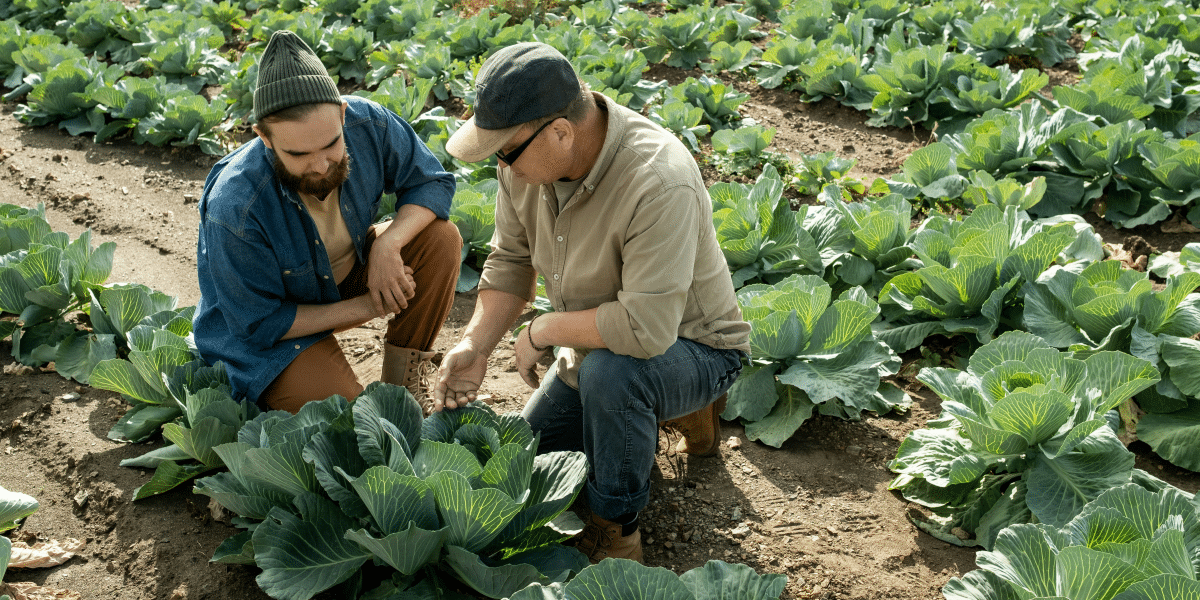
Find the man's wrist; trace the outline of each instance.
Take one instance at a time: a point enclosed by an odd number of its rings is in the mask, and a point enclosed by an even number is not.
[[[534,341],[533,332],[534,325],[537,320],[544,313],[539,313],[531,319],[526,329],[529,343],[537,352],[544,352],[552,347],[552,345],[540,346]]]

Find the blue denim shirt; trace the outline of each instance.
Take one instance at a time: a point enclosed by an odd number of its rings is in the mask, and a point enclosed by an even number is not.
[[[284,188],[274,174],[274,153],[257,138],[221,159],[208,176],[199,206],[198,274],[201,297],[193,326],[196,345],[206,362],[224,361],[235,396],[256,399],[295,357],[331,331],[287,340],[279,339],[292,327],[299,304],[328,304],[340,300],[330,261],[315,224],[295,191]],[[429,208],[438,217],[446,220],[455,188],[454,181],[406,122],[378,104],[360,97],[346,96],[347,108],[343,132],[352,170],[340,189],[341,210],[359,260],[365,263],[364,242],[383,193],[397,194],[397,208],[409,203]]]

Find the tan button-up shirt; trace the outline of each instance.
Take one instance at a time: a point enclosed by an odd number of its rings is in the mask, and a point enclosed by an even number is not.
[[[612,352],[644,359],[662,354],[681,337],[720,349],[737,349],[749,354],[749,324],[742,320],[726,262],[718,244],[712,220],[712,205],[697,165],[686,148],[675,137],[647,119],[595,92],[608,111],[607,135],[596,164],[561,210],[552,185],[531,185],[513,177],[510,169],[500,169],[493,250],[485,262],[479,288],[501,290],[532,301],[537,273],[543,274],[549,299],[555,311],[566,312],[599,308],[596,321],[601,337]],[[577,388],[578,366],[587,349],[562,349],[558,356],[558,374],[567,384]]]

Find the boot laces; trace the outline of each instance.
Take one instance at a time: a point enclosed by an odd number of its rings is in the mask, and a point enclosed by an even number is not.
[[[607,555],[614,542],[614,538],[611,531],[611,527],[606,528],[594,523],[588,523],[577,539],[576,548],[590,557],[594,556],[598,551],[603,552]]]
[[[410,392],[422,407],[426,417],[432,413],[433,401],[431,391],[438,367],[434,365],[432,360],[418,360],[416,366],[412,371]]]

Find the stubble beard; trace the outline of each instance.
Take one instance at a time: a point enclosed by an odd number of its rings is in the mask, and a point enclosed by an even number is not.
[[[350,171],[350,160],[347,152],[340,162],[333,166],[324,176],[317,178],[309,176],[298,176],[288,171],[278,157],[275,158],[274,169],[277,177],[284,186],[296,192],[311,195],[322,201],[334,190],[340,187],[343,182],[348,178]]]

